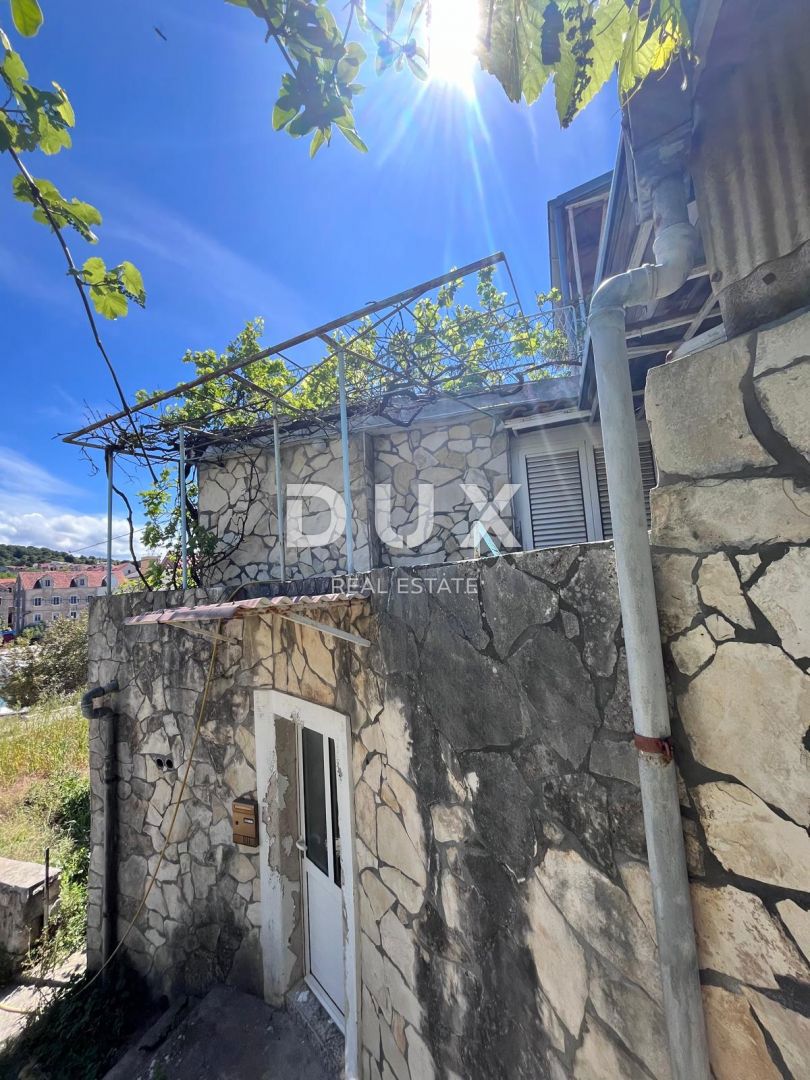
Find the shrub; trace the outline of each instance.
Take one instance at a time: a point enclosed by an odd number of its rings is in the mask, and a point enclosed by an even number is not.
[[[39,1080],[93,1080],[106,1074],[121,1047],[143,1021],[149,1006],[141,982],[122,965],[114,964],[108,986],[98,979],[90,986],[90,976],[84,975],[73,979],[65,987],[58,989],[46,1007],[31,1019],[21,1034],[0,1049],[0,1077],[30,1077]]]
[[[74,693],[86,686],[87,656],[87,614],[77,619],[59,619],[47,628],[38,645],[14,649],[8,657],[0,674],[0,696],[13,706],[19,708],[35,705],[43,696]]]
[[[30,966],[35,969],[50,969],[63,958],[83,947],[86,934],[87,894],[90,841],[90,786],[87,777],[67,772],[36,783],[28,791],[26,803],[41,816],[57,838],[51,853],[51,862],[61,868],[59,903],[47,932],[37,944],[30,957]]]

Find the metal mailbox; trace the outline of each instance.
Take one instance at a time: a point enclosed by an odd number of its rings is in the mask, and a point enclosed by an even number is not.
[[[258,802],[247,799],[238,799],[233,801],[233,841],[237,844],[254,847],[258,846]]]

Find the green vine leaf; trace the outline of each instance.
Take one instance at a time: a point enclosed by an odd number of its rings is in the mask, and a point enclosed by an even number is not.
[[[128,306],[126,297],[121,293],[113,289],[102,286],[92,285],[89,290],[92,302],[97,312],[105,318],[112,320],[127,314]]]
[[[68,226],[76,230],[86,240],[92,244],[98,241],[90,226],[101,225],[102,217],[98,210],[90,204],[74,198],[69,201],[64,198],[53,183],[43,178],[33,178],[40,198],[33,192],[27,180],[20,174],[13,178],[12,185],[14,196],[20,201],[34,205],[33,217],[36,221],[51,226],[51,222],[40,200],[44,203],[59,228]]]
[[[43,15],[37,0],[11,0],[11,12],[14,25],[18,32],[25,37],[32,37],[36,35],[43,22]]]

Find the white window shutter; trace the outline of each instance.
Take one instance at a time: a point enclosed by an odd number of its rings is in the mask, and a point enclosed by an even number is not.
[[[528,496],[533,546],[537,548],[588,542],[579,450],[572,449],[550,454],[527,454],[525,459]]]
[[[607,477],[604,450],[600,447],[594,447],[594,461],[597,483],[600,513],[604,538],[609,539],[613,537],[609,503]],[[651,444],[649,440],[644,440],[639,443],[639,453],[644,494],[647,525],[650,526],[650,490],[656,486],[656,476],[654,460]]]

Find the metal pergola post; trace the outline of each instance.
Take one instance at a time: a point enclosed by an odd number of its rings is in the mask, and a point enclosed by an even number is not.
[[[179,427],[179,483],[180,505],[180,531],[181,553],[181,585],[183,590],[188,589],[188,554],[187,531],[186,482],[186,469],[185,438],[184,427]]]
[[[280,435],[277,409],[274,407],[273,424],[274,464],[275,472],[277,520],[279,553],[279,577],[283,582],[286,578],[286,558],[285,535],[284,508],[280,444]]]
[[[345,351],[341,348],[338,352],[338,372],[342,462],[343,472],[343,487],[345,514],[346,568],[348,574],[354,574],[354,560],[352,526],[353,512],[350,482],[349,442],[347,407],[345,359]]]
[[[109,597],[112,593],[112,548],[113,516],[113,476],[114,454],[112,448],[108,447],[105,451],[105,462],[107,477],[107,546],[106,593]]]

